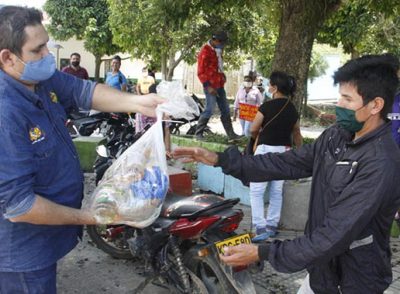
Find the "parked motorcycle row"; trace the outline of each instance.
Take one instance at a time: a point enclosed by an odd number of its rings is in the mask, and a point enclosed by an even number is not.
[[[126,225],[97,225],[87,226],[87,231],[91,239],[99,249],[115,258],[140,260],[145,266],[146,279],[133,292],[140,293],[148,283],[153,283],[168,289],[173,293],[256,293],[251,277],[251,268],[230,268],[219,261],[218,254],[222,252],[224,247],[230,244],[249,243],[251,238],[248,234],[239,236],[235,233],[243,217],[243,211],[234,208],[240,199],[227,199],[214,195],[204,194],[187,197],[176,195],[171,191],[167,196],[159,216],[153,224],[140,230]],[[77,115],[67,122],[71,136],[86,136],[96,132],[104,136],[104,144],[97,147],[97,157],[94,164],[94,171],[96,175],[96,184],[100,181],[105,172],[118,157],[141,136],[148,127],[141,133],[135,135],[134,116],[130,114],[112,113],[94,113],[90,114]],[[190,124],[189,132],[198,118],[191,121],[184,121],[180,124],[174,122],[171,126],[172,133],[179,134],[181,125],[187,123]],[[194,96],[194,100],[202,106],[200,100]],[[261,270],[259,266],[254,266],[252,270]]]

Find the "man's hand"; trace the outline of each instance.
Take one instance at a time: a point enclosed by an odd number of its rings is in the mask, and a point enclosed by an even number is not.
[[[258,246],[249,244],[241,244],[241,245],[229,247],[224,248],[224,255],[219,255],[221,261],[225,263],[230,266],[238,266],[247,265],[259,261],[258,250]]]
[[[148,94],[140,96],[134,96],[140,98],[135,101],[137,105],[138,111],[139,112],[147,116],[155,117],[156,116],[155,109],[156,108],[158,104],[165,102],[165,99],[153,93]]]
[[[180,147],[173,150],[172,155],[175,158],[183,158],[185,163],[186,162],[200,162],[212,166],[216,164],[218,160],[218,156],[216,153],[203,148],[197,147]]]
[[[209,87],[208,85],[207,90],[211,95],[216,96],[217,94],[217,93],[216,89],[210,86]]]
[[[105,112],[139,112],[147,116],[156,117],[155,110],[157,105],[167,101],[154,93],[150,94],[141,96],[125,92],[120,91],[106,85],[101,84],[97,84],[94,90],[92,102],[92,107],[93,109]]]

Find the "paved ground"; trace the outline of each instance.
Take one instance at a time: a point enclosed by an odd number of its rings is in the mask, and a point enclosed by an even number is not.
[[[87,235],[85,234],[82,242],[69,254],[59,263],[58,272],[58,294],[67,294],[79,293],[88,294],[106,293],[115,294],[124,294],[131,293],[139,283],[143,281],[143,264],[130,260],[118,260],[112,258],[95,247],[90,241]],[[271,266],[267,264],[263,272],[258,274],[253,275],[253,280],[256,286],[257,293],[278,294],[289,294],[296,293],[298,288],[306,274],[305,271],[292,274],[284,274],[274,271]],[[400,239],[394,237],[391,241],[393,256],[392,260],[394,281],[385,294],[391,294],[400,293]],[[244,218],[238,231],[240,233],[250,229],[251,220],[250,215],[250,207],[240,204],[239,206],[244,212]],[[160,294],[169,293],[167,290],[153,285],[149,285],[144,290],[143,294]],[[301,234],[301,232],[289,231],[281,231],[278,236],[282,239],[292,239]],[[86,174],[86,192],[89,193],[93,188],[93,176]]]
[[[296,293],[306,275],[306,271],[290,274],[277,273],[268,263],[263,272],[253,276],[253,281],[258,287],[258,293],[289,294]],[[393,282],[389,288],[385,292],[385,294],[396,294],[400,293],[400,238],[392,238],[391,240],[392,256]],[[239,229],[242,231],[250,229],[251,221],[250,207],[245,205],[240,205],[240,207],[244,212],[245,216]],[[288,231],[281,231],[277,238],[278,239],[292,239],[302,234],[302,232]]]

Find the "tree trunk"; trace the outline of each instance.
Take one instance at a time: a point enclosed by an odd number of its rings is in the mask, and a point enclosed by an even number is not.
[[[327,0],[323,1],[319,0],[280,0],[281,14],[279,36],[276,44],[274,58],[272,64],[272,70],[284,71],[295,78],[297,85],[297,89],[293,101],[300,114],[301,113],[303,102],[307,96],[307,82],[313,44],[317,32],[320,26],[328,15],[338,7],[340,1]]]
[[[161,67],[162,79],[165,80],[167,79],[168,70],[167,63],[167,55],[166,53],[162,53],[161,56]]]
[[[102,62],[101,57],[101,56],[96,55],[95,58],[95,81],[99,82],[100,72],[100,67]]]

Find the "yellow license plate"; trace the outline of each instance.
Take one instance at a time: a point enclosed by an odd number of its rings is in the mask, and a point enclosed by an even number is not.
[[[240,235],[233,237],[217,242],[214,243],[216,247],[219,254],[224,254],[224,249],[225,247],[236,246],[242,244],[251,244],[251,239],[250,234],[243,234],[241,235]]]

